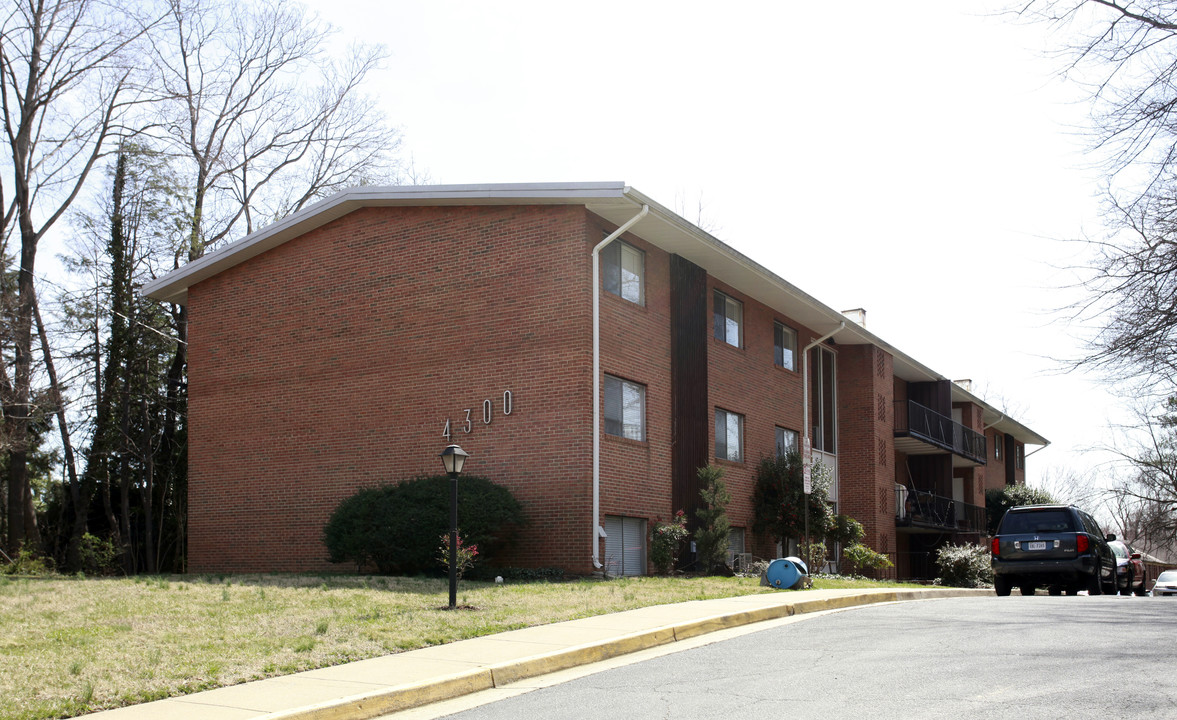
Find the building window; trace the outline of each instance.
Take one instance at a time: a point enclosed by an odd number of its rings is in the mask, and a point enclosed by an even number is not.
[[[601,251],[601,256],[604,290],[636,304],[644,305],[644,253],[630,245],[616,239]]]
[[[1002,459],[1002,435],[995,433],[994,436],[994,458],[998,460]]]
[[[743,458],[742,443],[743,416],[723,410],[717,410],[715,416],[715,454],[717,458],[737,462],[741,462]]]
[[[774,360],[776,365],[792,371],[796,369],[796,341],[797,335],[795,330],[779,323],[774,324],[774,351],[775,355]]]
[[[799,436],[798,432],[777,426],[776,429],[776,455],[782,456],[790,452],[799,452]]]
[[[1015,444],[1015,468],[1019,470],[1024,470],[1025,457],[1024,456],[1024,445],[1019,444]]]
[[[837,428],[836,407],[836,354],[825,347],[815,347],[811,352],[809,373],[811,387],[810,398],[810,421],[812,445],[813,449],[836,455],[836,432]]]
[[[639,441],[645,441],[644,422],[645,386],[612,376],[606,374],[604,385],[604,401],[605,433]]]
[[[714,337],[736,347],[742,347],[742,303],[719,291],[714,291]]]
[[[607,575],[615,577],[641,575],[645,574],[646,564],[646,521],[642,518],[615,516],[605,516],[605,571]]]

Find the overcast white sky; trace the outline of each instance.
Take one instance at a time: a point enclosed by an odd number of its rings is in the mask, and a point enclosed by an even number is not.
[[[1041,26],[1019,25],[986,12],[996,3],[914,0],[900,3],[676,2],[438,2],[431,0],[312,0],[308,5],[341,29],[344,37],[386,44],[393,58],[369,86],[403,134],[406,152],[438,183],[622,180],[693,221],[699,213],[710,232],[838,310],[865,307],[869,329],[944,375],[974,380],[974,392],[1007,409],[1054,443],[1028,460],[1031,484],[1050,468],[1090,469],[1098,459],[1080,452],[1104,441],[1115,404],[1098,384],[1058,373],[1050,358],[1076,354],[1075,329],[1052,321],[1052,310],[1074,299],[1057,267],[1072,261],[1077,248],[1063,241],[1098,230],[1098,176],[1083,153],[1086,110],[1077,91],[1053,77],[1058,64],[1043,53],[1055,43]]]

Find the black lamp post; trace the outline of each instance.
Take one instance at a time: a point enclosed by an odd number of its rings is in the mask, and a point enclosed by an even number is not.
[[[455,444],[446,447],[440,455],[447,473],[451,481],[450,508],[449,578],[449,610],[456,610],[457,584],[457,547],[458,541],[457,484],[458,475],[462,472],[466,458],[470,456]]]

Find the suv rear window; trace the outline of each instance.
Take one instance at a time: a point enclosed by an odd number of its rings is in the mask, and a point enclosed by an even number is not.
[[[1007,512],[998,534],[1019,534],[1040,533],[1071,532],[1075,531],[1071,513],[1065,510],[1043,510],[1030,512]]]

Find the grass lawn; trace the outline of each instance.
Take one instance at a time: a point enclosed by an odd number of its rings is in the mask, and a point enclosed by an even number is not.
[[[0,577],[0,719],[23,720],[64,717],[524,627],[659,604],[768,592],[755,578],[655,578],[499,585],[462,581],[458,602],[477,609],[448,612],[448,583],[443,579],[336,576],[238,576],[150,577],[107,579]],[[818,579],[814,587],[875,587],[883,583]]]

